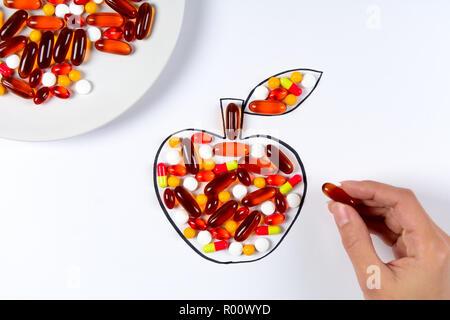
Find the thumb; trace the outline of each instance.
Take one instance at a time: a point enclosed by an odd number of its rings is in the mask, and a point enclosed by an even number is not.
[[[374,265],[378,266],[381,270],[386,270],[384,264],[376,254],[368,229],[363,220],[355,209],[350,206],[332,201],[329,204],[329,210],[333,213],[335,221],[340,233],[343,245],[352,263],[362,289],[366,288],[366,283],[368,276],[368,267]]]

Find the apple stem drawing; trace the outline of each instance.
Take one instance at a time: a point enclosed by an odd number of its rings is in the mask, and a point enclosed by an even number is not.
[[[297,152],[288,144],[270,135],[260,134],[244,136],[244,115],[273,116],[290,113],[299,107],[311,94],[316,88],[323,73],[312,69],[292,69],[272,76],[262,81],[252,89],[246,99],[220,98],[223,130],[222,135],[204,130],[191,128],[177,131],[166,138],[157,151],[154,163],[154,185],[158,201],[169,222],[184,241],[200,256],[212,262],[223,264],[252,262],[260,260],[274,251],[284,239],[297,219],[306,197],[307,187],[307,179],[304,166]],[[217,243],[210,237],[215,228],[207,227],[212,224],[210,220],[217,220],[214,212],[207,221],[201,220],[203,228],[198,229],[197,240],[183,233],[191,226],[196,227],[190,222],[205,216],[189,216],[188,213],[199,212],[196,197],[189,195],[200,188],[196,173],[207,169],[201,169],[197,162],[197,172],[189,172],[197,178],[185,177],[182,185],[177,177],[171,179],[177,183],[161,185],[159,180],[163,174],[157,169],[169,163],[169,169],[182,163],[192,169],[192,163],[188,163],[183,151],[183,158],[175,151],[177,147],[169,144],[171,137],[183,142],[187,141],[187,136],[192,141],[190,155],[195,155],[199,159],[209,159],[198,156],[197,149],[204,148],[209,151],[215,167],[212,181],[225,173],[215,172],[219,160],[222,167],[226,167],[225,171],[239,171],[242,164],[252,164],[248,162],[241,163],[242,159],[251,159],[260,165],[260,171],[251,171],[254,178],[261,174],[266,181],[278,171],[282,171],[282,175],[276,175],[284,184],[259,186],[247,185],[244,196],[240,199],[234,189],[232,199],[228,192],[228,198],[218,203],[229,202],[232,209],[232,202],[252,203],[244,199],[255,199],[260,194],[266,198],[257,203],[249,205],[252,213],[241,222],[235,231],[236,235],[224,229],[222,233],[229,236],[225,239],[216,237]],[[170,187],[180,190],[190,199],[177,199],[182,208],[170,208],[170,214],[163,200],[166,196],[163,192],[171,193]],[[216,140],[214,148],[197,141],[195,149],[194,134],[209,135],[209,142]],[[281,214],[283,230],[276,226],[270,227],[271,216],[276,215],[279,219]],[[291,211],[284,216],[279,209],[277,197],[282,198],[280,208]],[[197,211],[188,210],[185,205],[190,201],[192,206],[197,206]],[[296,191],[301,194],[287,194],[298,184]],[[161,161],[160,156],[164,149],[166,153],[166,159]],[[269,165],[262,166],[262,159],[269,159]],[[254,215],[258,219],[256,224],[249,221]],[[246,244],[247,237],[254,240],[254,244]],[[209,199],[207,192],[209,181],[200,181],[206,183],[205,192]],[[249,247],[253,246],[253,253],[249,253]],[[230,216],[220,220],[232,220]],[[263,238],[259,235],[271,235],[267,238]],[[245,230],[249,226],[256,229]],[[269,227],[273,232],[268,234]],[[281,164],[289,162],[288,166]],[[271,87],[272,92],[265,86]],[[289,213],[296,210],[295,214]],[[269,225],[264,227],[264,222]],[[254,192],[251,188],[257,188]]]

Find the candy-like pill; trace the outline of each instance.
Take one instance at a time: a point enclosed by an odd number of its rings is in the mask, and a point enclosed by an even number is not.
[[[280,187],[279,192],[282,194],[286,194],[290,192],[294,187],[302,181],[302,177],[300,175],[296,174],[283,185]]]
[[[250,110],[256,113],[267,114],[281,114],[285,112],[286,110],[286,106],[283,102],[276,100],[256,100],[251,102],[249,106]]]
[[[98,6],[95,2],[91,1],[85,4],[85,10],[88,14],[92,14],[96,12],[97,12],[98,8]]]
[[[270,244],[268,240],[264,238],[258,238],[255,242],[255,247],[258,252],[264,252],[268,250],[270,246]]]
[[[147,2],[145,2],[139,7],[135,23],[136,27],[136,39],[141,40],[149,36],[150,35],[154,19],[155,9]]]
[[[168,209],[173,209],[175,205],[175,196],[173,190],[169,188],[167,188],[164,190],[163,199],[165,204]]]
[[[213,171],[207,170],[203,170],[205,171],[201,171],[196,174],[196,180],[200,182],[209,182],[213,180],[215,176],[215,174]]]
[[[305,88],[309,89],[313,88],[316,82],[316,81],[315,77],[311,74],[305,74],[303,77],[302,82],[301,80],[301,85]]]
[[[246,196],[247,194],[247,188],[243,185],[237,184],[239,185],[234,186],[232,190],[233,195],[236,199],[240,200]]]
[[[185,176],[187,172],[186,167],[182,165],[178,164],[179,165],[170,165],[167,169],[167,170],[170,175],[181,176]]]
[[[208,196],[210,195],[217,194],[221,191],[225,189],[232,183],[235,181],[237,176],[235,171],[229,171],[231,172],[226,172],[216,176],[215,178],[206,185],[204,189],[204,193]]]
[[[0,42],[0,58],[3,58],[12,54],[14,54],[24,49],[27,43],[27,38],[24,36],[15,36],[17,37],[10,38],[3,42]]]
[[[230,234],[234,234],[234,233],[238,226],[237,222],[233,220],[227,220],[225,224],[225,228]]]
[[[228,191],[224,190],[220,192],[219,191],[218,197],[219,201],[223,203],[227,202],[231,197],[230,193]]]
[[[284,214],[280,213],[275,213],[265,217],[264,221],[267,225],[272,226],[278,225],[284,222],[285,221],[285,217]]]
[[[16,34],[22,30],[25,25],[26,21],[28,17],[28,13],[26,11],[22,10],[18,10],[8,18],[0,29],[0,40],[6,40],[12,37]]]
[[[203,219],[197,218],[189,218],[188,223],[190,226],[192,228],[196,230],[205,230],[207,227],[206,223]]]
[[[238,168],[238,164],[236,160],[232,160],[225,163],[216,165],[214,168],[214,173],[217,174],[223,173],[225,172],[234,170]]]
[[[275,211],[275,206],[273,202],[270,201],[266,201],[261,204],[261,210],[263,214],[268,215],[273,214]]]
[[[203,159],[209,159],[213,157],[213,150],[211,146],[207,145],[201,145],[198,151],[199,152],[199,156]]]
[[[261,177],[256,177],[253,182],[255,186],[255,187],[259,188],[263,188],[267,185],[266,184],[265,178]]]
[[[29,85],[29,84],[21,80],[11,77],[2,77],[1,80],[1,84],[7,89],[13,93],[23,98],[28,99],[33,99],[34,97],[34,91]]]
[[[296,104],[297,102],[297,97],[295,95],[291,94],[289,94],[285,99],[285,103],[290,106],[292,106]]]
[[[10,68],[4,63],[0,61],[0,74],[5,77],[9,77],[13,72],[14,71]]]
[[[240,183],[241,183],[245,186],[250,186],[252,182],[251,177],[247,170],[243,168],[238,168],[236,172],[237,172],[237,177]]]
[[[207,201],[207,196],[203,194],[198,194],[196,197],[196,199],[197,203],[201,206],[205,205]]]
[[[76,82],[75,87],[75,91],[79,94],[84,95],[89,94],[92,90],[92,84],[89,80],[83,79]]]
[[[61,19],[57,17],[53,16],[32,16],[28,18],[26,22],[28,27],[33,28],[31,29],[42,30],[53,31],[60,30],[64,25],[64,21]]]
[[[252,192],[242,199],[241,203],[245,206],[250,207],[255,206],[273,198],[275,195],[277,190],[273,187],[266,187],[262,188]]]
[[[36,10],[40,8],[42,4],[40,0],[4,0],[3,2],[4,4],[7,8],[23,10]]]
[[[71,70],[68,75],[70,80],[74,82],[76,82],[80,80],[81,78],[81,73],[77,70]]]
[[[253,211],[246,217],[244,221],[240,224],[235,233],[234,239],[237,241],[241,242],[247,239],[259,224],[262,218],[261,215],[262,214],[258,211]]]
[[[56,84],[57,79],[55,75],[51,72],[45,72],[42,76],[42,85],[47,87],[51,87]]]
[[[260,226],[256,228],[255,233],[257,235],[269,235],[278,234],[282,231],[281,230],[279,226]]]
[[[331,183],[326,183],[322,186],[322,190],[324,194],[334,201],[342,203],[355,207],[362,204],[362,202],[358,199],[354,198],[349,195],[341,188]]]
[[[196,218],[200,216],[202,212],[198,204],[192,194],[183,187],[181,186],[177,186],[174,190],[175,196],[178,201],[183,208],[188,212],[190,216]]]
[[[168,186],[173,188],[177,187],[180,183],[180,181],[178,177],[174,176],[170,176],[169,178],[168,176]]]
[[[291,161],[283,152],[273,145],[269,143],[266,147],[266,153],[271,162],[276,166],[283,172],[286,174],[290,174],[292,173],[294,169],[294,165]]]
[[[213,159],[204,159],[202,163],[204,171],[205,170],[213,170],[215,167],[215,163]]]
[[[175,148],[176,147],[180,144],[181,140],[179,137],[171,137],[168,142],[168,143],[171,148]]]
[[[211,234],[209,231],[205,230],[201,231],[200,231],[197,236],[197,241],[198,241],[200,245],[205,245],[211,242],[212,238]]]
[[[280,79],[280,82],[282,86],[283,87],[296,96],[300,96],[302,92],[302,91],[297,85],[287,78],[285,77],[284,77]]]
[[[194,133],[191,137],[192,142],[199,144],[207,144],[212,142],[212,136],[206,133],[202,132],[196,132],[198,133]]]
[[[239,242],[234,242],[229,245],[228,252],[233,256],[240,256],[242,253],[243,249],[243,245]]]
[[[45,31],[42,35],[41,42],[40,40],[39,46],[39,50],[37,58],[37,63],[39,67],[39,68],[44,69],[48,68],[50,65],[52,61],[53,50],[54,46],[54,35],[52,31]]]
[[[193,228],[189,227],[187,227],[183,232],[184,236],[188,239],[191,239],[195,237],[196,233],[196,232]]]
[[[57,80],[57,84],[64,87],[68,87],[70,84],[70,80],[68,76],[66,75],[62,75],[58,76]]]
[[[124,24],[124,19],[120,14],[116,13],[95,13],[88,16],[87,15],[86,22],[90,25],[91,25],[99,27],[120,27]]]
[[[20,60],[19,69],[19,75],[21,78],[25,78],[29,76],[32,71],[36,61],[36,57],[38,53],[38,45],[34,42],[30,41],[26,46],[22,54],[22,56]]]
[[[220,227],[214,227],[216,228],[211,228],[210,231],[213,238],[219,240],[227,240],[231,238],[231,234],[225,229]]]
[[[255,143],[250,146],[250,156],[257,159],[263,157],[265,154],[265,149],[263,145],[258,143]]]
[[[71,13],[78,16],[83,14],[84,10],[84,5],[79,5],[73,2],[69,5],[70,14]]]
[[[7,57],[6,56],[5,62],[7,66],[11,69],[17,69],[20,63],[20,59],[18,55],[17,55],[14,54]]]
[[[53,56],[56,63],[61,63],[65,60],[70,48],[73,36],[73,32],[71,29],[67,28],[63,28],[60,32],[56,41],[54,48]]]
[[[269,99],[272,100],[281,100],[285,99],[288,94],[288,90],[284,88],[277,88],[270,91],[269,95]]]
[[[171,149],[166,152],[165,158],[167,162],[170,165],[176,165],[180,163],[181,159],[181,158],[180,154],[178,150]]]
[[[100,29],[99,28],[94,26],[91,26],[87,28],[87,33],[88,37],[91,42],[95,42],[101,39],[102,34]]]
[[[269,91],[265,86],[261,85],[256,88],[255,89],[252,96],[252,100],[266,100],[269,95]]]
[[[38,43],[41,40],[42,34],[39,30],[32,30],[29,35],[29,39],[34,42]]]
[[[225,132],[228,139],[233,140],[234,140],[239,136],[241,128],[241,111],[239,107],[235,104],[234,103],[230,103],[227,107],[225,113]]]
[[[247,155],[249,152],[249,147],[247,144],[236,142],[222,142],[224,143],[219,143],[214,146],[214,154],[218,156],[235,157],[241,157]]]
[[[250,209],[247,207],[240,207],[235,213],[233,220],[238,222],[243,220],[247,217],[250,212]]]
[[[223,240],[212,243],[211,243],[204,245],[203,250],[206,253],[214,252],[217,251],[224,250],[228,248],[228,244],[227,241]]]
[[[268,81],[268,87],[271,89],[275,89],[279,87],[280,86],[280,82],[279,78],[275,77],[271,77]]]
[[[167,186],[167,174],[166,165],[163,163],[159,163],[157,166],[157,175],[158,185],[162,188],[166,188]]]
[[[69,6],[63,3],[59,4],[58,4],[55,9],[55,16],[60,18],[64,18],[65,15],[70,13],[70,11]]]
[[[300,205],[301,199],[300,195],[295,193],[290,193],[292,194],[288,194],[286,198],[288,206],[292,208],[296,208]]]
[[[292,73],[290,77],[291,81],[295,82],[293,83],[298,83],[302,81],[303,77],[303,76],[300,72],[296,71]]]
[[[188,222],[189,218],[188,214],[183,210],[180,210],[180,209],[173,212],[173,219],[176,224],[181,225],[182,225]]]
[[[198,182],[195,178],[191,177],[186,177],[183,182],[183,186],[188,190],[192,192],[196,190],[198,187]]]
[[[249,245],[244,245],[243,248],[243,253],[248,256],[249,256],[253,255],[255,251],[255,247],[253,245],[247,244]]]

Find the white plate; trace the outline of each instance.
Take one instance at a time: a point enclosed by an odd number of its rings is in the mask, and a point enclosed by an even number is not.
[[[90,95],[83,96],[74,94],[70,99],[61,100],[54,97],[47,103],[37,106],[30,100],[25,100],[10,93],[0,98],[0,137],[28,141],[44,141],[62,139],[85,133],[95,129],[113,120],[133,105],[153,84],[165,66],[176,44],[182,23],[185,4],[185,0],[151,0],[150,2],[156,9],[155,19],[151,35],[148,39],[131,43],[135,51],[129,56],[120,56],[103,53],[96,50],[92,50],[88,61],[77,68],[83,73],[84,77],[93,82],[94,90]],[[4,12],[6,19],[13,11],[6,9],[2,4],[1,8]]]

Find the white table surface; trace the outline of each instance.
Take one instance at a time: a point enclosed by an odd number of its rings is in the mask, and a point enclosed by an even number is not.
[[[341,246],[339,236],[320,189],[322,182],[367,178],[412,188],[435,221],[449,233],[450,147],[450,92],[449,88],[450,46],[445,36],[450,27],[449,1],[390,1],[386,0],[356,1],[249,1],[189,0],[186,4],[186,16],[178,45],[160,79],[129,112],[99,130],[77,137],[57,142],[33,143],[0,140],[0,298],[154,298],[235,299],[362,298],[350,262]],[[297,150],[305,165],[309,183],[307,198],[299,219],[278,249],[262,261],[241,265],[218,265],[202,259],[181,241],[160,210],[153,191],[152,166],[156,149],[166,136],[179,129],[194,127],[217,131],[221,128],[218,100],[222,97],[244,98],[255,84],[269,75],[295,67],[313,68],[324,72],[320,85],[302,107],[285,117],[247,117],[246,126],[257,131],[270,130]],[[376,245],[384,261],[392,258],[391,252],[376,239]]]

